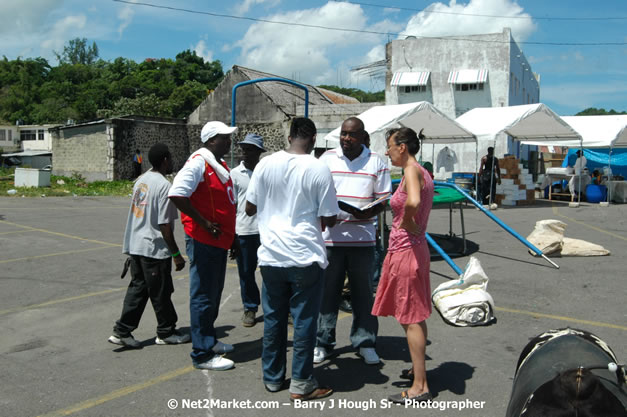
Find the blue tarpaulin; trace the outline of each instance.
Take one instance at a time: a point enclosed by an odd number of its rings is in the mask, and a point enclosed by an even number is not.
[[[583,150],[585,158],[586,158],[588,171],[591,173],[597,168],[603,174],[603,168],[609,166],[609,148],[584,149]],[[627,149],[623,148],[613,148],[611,156],[611,169],[613,175],[620,175],[627,178]],[[562,167],[574,166],[577,157],[576,153],[578,149],[574,148],[571,148],[563,162]]]

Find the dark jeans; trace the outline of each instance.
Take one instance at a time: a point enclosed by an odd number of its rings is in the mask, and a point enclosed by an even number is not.
[[[178,318],[170,297],[174,291],[171,273],[172,258],[162,259],[157,259],[134,255],[130,255],[131,261],[130,265],[131,279],[124,300],[122,313],[120,319],[116,322],[113,331],[117,336],[126,337],[137,328],[148,300],[150,299],[157,319],[157,335],[161,338],[169,337],[174,332]]]
[[[214,324],[218,314],[221,296],[223,290],[225,279],[227,256],[227,250],[202,243],[186,235],[185,238],[187,255],[189,259],[190,289],[190,322],[192,342],[192,351],[190,355],[194,364],[203,363],[215,355],[212,348],[217,342]]]
[[[318,263],[305,267],[278,267],[260,266],[263,279],[263,293],[264,329],[262,359],[263,382],[273,389],[279,389],[285,379],[288,332],[288,312],[291,312],[294,326],[293,343],[292,374],[290,392],[297,394],[309,393],[319,385],[313,376],[313,352],[316,340],[316,327],[322,293],[323,272]]]
[[[373,303],[373,290],[372,281],[374,265],[374,246],[368,247],[327,247],[327,253],[329,264],[324,273],[324,289],[318,324],[317,345],[332,350],[336,343],[336,327],[340,300],[344,279],[347,273],[351,294],[351,302],[353,313],[353,321],[350,333],[350,338],[353,348],[374,347],[378,330],[378,322],[376,317],[371,314]]]
[[[486,176],[481,178],[481,184],[480,182],[481,187],[482,203],[485,204],[489,204],[490,200],[490,193],[492,196],[492,202],[494,202],[496,193],[497,178],[493,178],[491,183],[490,177]]]
[[[260,237],[258,233],[253,235],[239,235],[238,240],[240,247],[240,256],[237,257],[237,261],[240,284],[242,302],[245,310],[257,312],[260,301],[260,294],[258,286],[255,280],[255,272],[257,265],[257,251],[260,245]]]
[[[139,177],[142,173],[142,168],[141,164],[134,162],[133,163],[134,178],[135,178]]]

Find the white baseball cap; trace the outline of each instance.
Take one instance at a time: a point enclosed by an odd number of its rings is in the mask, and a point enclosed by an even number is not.
[[[232,134],[239,128],[235,127],[230,127],[223,123],[219,121],[211,121],[204,125],[201,131],[201,140],[203,143],[207,142],[211,138],[220,134]]]

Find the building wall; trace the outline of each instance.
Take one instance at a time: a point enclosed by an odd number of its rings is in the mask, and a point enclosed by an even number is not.
[[[186,121],[177,119],[159,120],[113,119],[89,125],[68,126],[53,131],[53,174],[69,176],[76,172],[85,177],[87,181],[133,179],[133,169],[132,162],[136,149],[140,150],[143,156],[142,172],[150,169],[151,165],[148,159],[149,149],[156,143],[166,143],[172,154],[174,169],[178,170],[183,166],[189,155],[189,144]]]
[[[18,139],[20,139],[22,131],[35,131],[37,136],[35,140],[22,140],[20,145],[22,150],[26,151],[30,150],[35,151],[52,151],[52,136],[49,129],[58,125],[20,125],[18,128]],[[43,132],[43,139],[39,138]]]
[[[194,125],[200,125],[213,120],[222,121],[230,126],[231,120],[231,111],[232,89],[236,84],[249,80],[238,69],[233,69],[226,74],[224,79],[213,92],[208,95],[205,99],[188,118],[188,123]],[[264,122],[271,123],[284,121],[286,115],[276,106],[253,84],[238,88],[236,99],[236,124],[243,123],[255,123]]]
[[[19,150],[19,134],[16,126],[10,125],[0,125],[0,148],[2,148],[2,152],[7,153]]]
[[[421,101],[429,101],[448,116],[453,119],[476,107],[494,107],[515,105],[539,102],[539,85],[524,55],[513,40],[509,28],[505,28],[501,33],[465,36],[465,40],[441,38],[437,39],[414,39],[396,40],[387,44],[388,70],[386,74],[386,104],[396,104]],[[487,153],[487,147],[495,145],[493,141],[484,143],[474,144],[448,145],[455,155],[458,162],[455,165],[455,172],[475,172],[478,166],[477,153],[479,158]],[[451,71],[464,69],[488,69],[488,77],[483,90],[463,91],[456,91],[454,85],[448,83],[448,78]],[[391,78],[396,71],[431,71],[426,91],[406,93],[398,87],[390,85]],[[524,160],[530,149],[522,148],[505,135],[498,135],[494,153],[499,157],[506,153],[513,153]],[[446,151],[446,145],[426,144],[422,151],[422,159],[433,163],[436,174],[439,178],[451,177],[452,171],[440,172],[437,162],[439,153]],[[424,133],[429,136],[428,128]]]
[[[113,179],[133,179],[133,167],[132,162],[136,149],[140,150],[143,156],[142,172],[148,171],[152,166],[148,159],[149,150],[155,143],[163,143],[167,145],[172,155],[173,168],[176,172],[183,166],[189,155],[189,142],[187,134],[187,126],[184,120],[160,121],[125,119],[114,119],[112,122],[114,127],[113,161]]]
[[[71,176],[75,172],[81,175],[89,181],[104,180],[112,179],[113,174],[110,159],[111,152],[110,147],[112,130],[108,124],[102,123],[93,125],[70,126],[52,131],[52,141],[53,153],[52,162],[54,175]]]

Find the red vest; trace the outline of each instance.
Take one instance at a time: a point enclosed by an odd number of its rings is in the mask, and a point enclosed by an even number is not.
[[[214,237],[185,214],[181,212],[181,219],[186,234],[198,241],[205,244],[225,249],[230,249],[234,239],[235,234],[236,208],[235,197],[231,178],[223,185],[218,176],[210,165],[205,162],[204,181],[199,183],[197,188],[190,197],[190,202],[199,213],[206,219],[214,223],[219,224],[222,232],[217,240]],[[222,162],[222,165],[228,170],[226,163]]]

